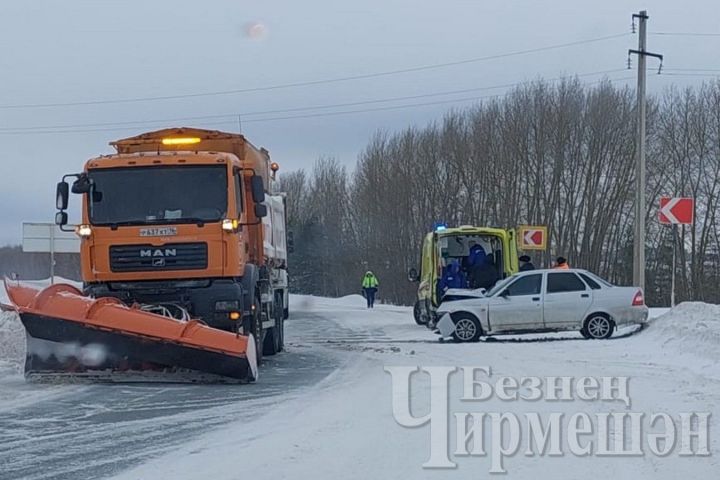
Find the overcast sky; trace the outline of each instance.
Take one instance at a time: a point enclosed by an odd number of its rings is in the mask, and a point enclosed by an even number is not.
[[[471,1],[375,0],[254,0],[142,0],[18,0],[0,2],[0,33],[0,244],[21,242],[21,221],[49,221],[53,214],[54,183],[65,173],[80,171],[86,158],[111,151],[108,141],[167,126],[194,126],[237,131],[240,112],[243,132],[256,144],[267,147],[285,171],[311,166],[319,155],[334,155],[351,168],[369,136],[377,129],[395,130],[440,118],[445,110],[474,102],[466,99],[503,93],[506,87],[447,95],[424,95],[510,84],[540,77],[553,78],[565,74],[581,74],[625,68],[627,49],[637,47],[637,37],[630,34],[631,12],[649,9],[649,32],[720,33],[720,11],[715,0],[593,0],[475,0]],[[149,101],[30,108],[26,105],[58,104],[198,94],[340,78],[453,62],[624,33],[628,36],[559,49],[372,78],[252,92]],[[667,68],[720,70],[720,36],[649,35],[649,49],[665,54]],[[649,76],[649,92],[658,91],[673,83],[684,85],[699,83],[709,76]],[[416,96],[420,98],[323,109],[257,114],[252,113]],[[464,99],[464,101],[390,110],[377,108]],[[632,77],[634,72],[620,71],[606,74],[611,80]],[[370,109],[376,111],[330,116],[306,116]],[[60,126],[61,133],[41,132],[37,127]],[[587,83],[600,79],[600,74],[581,77]],[[212,118],[180,121],[176,118],[212,116]],[[620,84],[633,85],[634,80],[616,80]],[[306,118],[278,119],[298,115]]]

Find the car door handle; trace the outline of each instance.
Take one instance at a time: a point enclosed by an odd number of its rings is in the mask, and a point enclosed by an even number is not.
[[[581,294],[581,297],[584,298],[589,298],[589,294]]]
[[[540,297],[532,297],[532,301],[540,301]]]

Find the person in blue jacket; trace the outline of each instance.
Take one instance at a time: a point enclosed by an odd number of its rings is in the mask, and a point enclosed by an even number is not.
[[[486,254],[484,249],[481,245],[475,244],[470,249],[468,256],[463,259],[464,267],[465,272],[470,272],[473,268],[485,262]]]
[[[464,274],[460,269],[460,263],[456,260],[452,260],[445,268],[439,282],[439,288],[441,296],[450,288],[467,288],[467,281]]]

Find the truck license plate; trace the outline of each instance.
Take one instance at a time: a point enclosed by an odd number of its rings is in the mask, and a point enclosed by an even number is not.
[[[155,228],[140,228],[140,237],[154,237],[169,236],[173,236],[177,235],[177,227],[159,227]]]

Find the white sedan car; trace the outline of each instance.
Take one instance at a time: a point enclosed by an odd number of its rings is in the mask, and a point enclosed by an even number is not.
[[[451,336],[457,342],[473,342],[484,336],[503,334],[538,333],[564,331],[579,331],[585,338],[598,339],[609,338],[617,327],[629,324],[640,324],[647,321],[648,311],[641,288],[614,286],[590,272],[579,269],[557,270],[559,269],[521,272],[503,280],[486,292],[469,291],[464,295],[455,290],[438,308],[438,329],[443,336]]]

